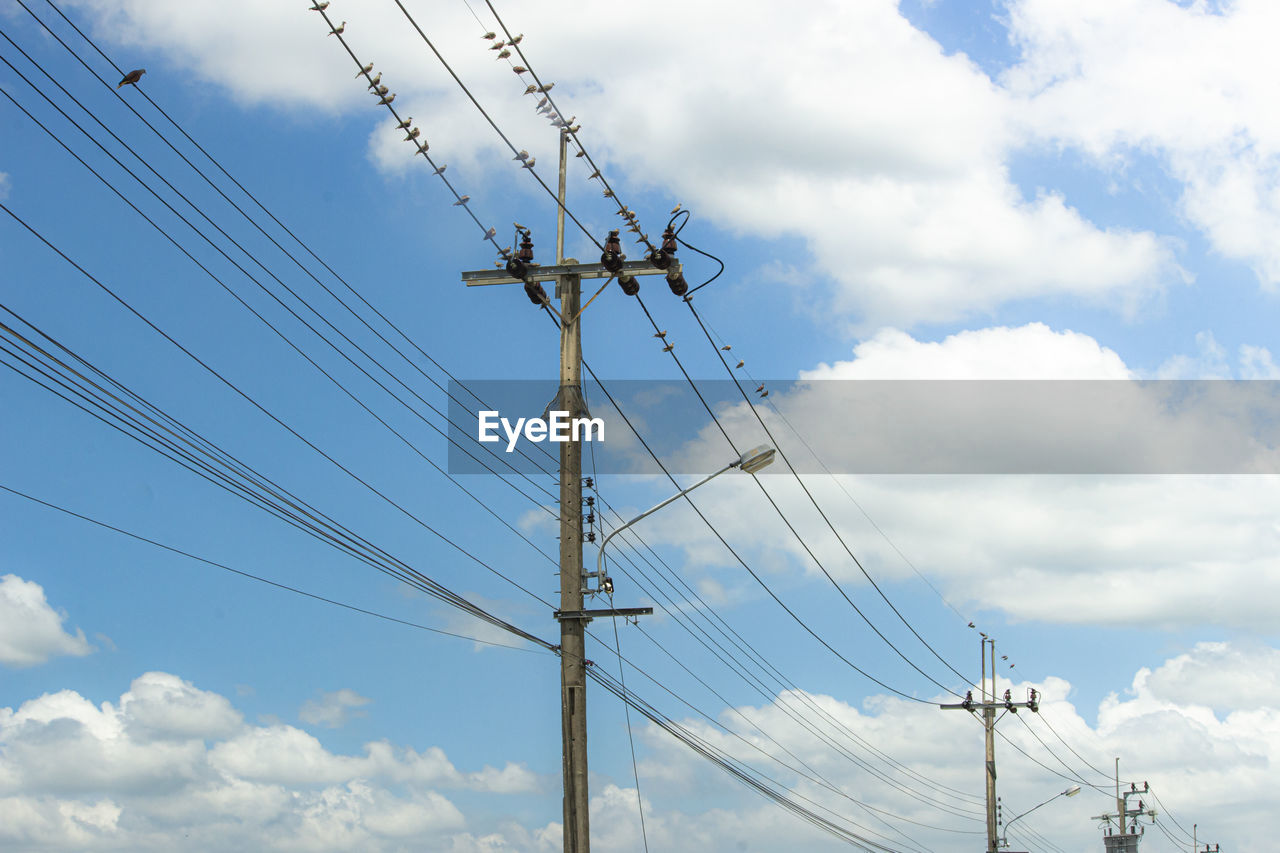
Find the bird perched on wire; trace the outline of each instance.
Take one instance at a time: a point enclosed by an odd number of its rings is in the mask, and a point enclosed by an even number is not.
[[[669,344],[664,347],[662,351],[666,353],[672,352],[674,348],[674,344]]]
[[[377,86],[372,86],[370,87],[376,95],[381,96],[385,96],[389,92],[389,88],[386,86],[379,85]]]
[[[453,206],[459,206],[466,205],[470,199],[469,195],[462,195],[458,200],[453,203]]]
[[[493,239],[496,235],[496,228],[490,227],[486,232],[482,239],[487,240]]]
[[[117,90],[127,84],[136,85],[146,71],[145,69],[135,69],[126,74],[117,85]]]
[[[514,65],[512,70],[516,73],[519,74],[527,73],[529,70],[525,67],[520,65]]]
[[[393,102],[396,96],[394,93],[390,93],[383,96],[378,103],[380,105],[388,105]]]
[[[537,158],[530,157],[522,164],[523,168],[530,169],[534,167]]]
[[[496,32],[491,31],[484,34],[481,38],[491,40],[496,38]]]
[[[525,95],[534,93],[540,88],[534,84],[529,84],[526,89],[524,93]]]
[[[341,35],[345,30],[346,21],[343,21],[339,26],[331,31],[328,35]]]
[[[666,330],[662,330],[657,332],[653,335],[656,338],[665,338],[667,332]]]
[[[511,52],[504,48],[499,52],[495,58],[499,60],[507,58],[511,56]]]
[[[498,40],[488,49],[493,50],[500,50],[504,48],[506,44],[506,42],[502,40]]]
[[[588,179],[596,179],[601,177],[600,170],[596,169],[591,175],[589,175]]]
[[[409,117],[403,120],[396,126],[401,129],[407,129],[411,126],[412,122],[412,117]]]
[[[321,12],[323,12],[330,4],[329,0],[323,0],[323,2],[314,2],[310,10]]]
[[[447,164],[442,164],[435,168],[432,174],[435,175],[442,175],[447,168]]]
[[[420,135],[420,128],[415,127],[407,133],[404,141],[409,141],[414,139]]]
[[[741,360],[740,360],[736,366],[735,369],[739,369],[743,367],[745,365],[745,361]]]
[[[372,78],[369,84],[369,88],[371,89],[375,88],[379,84],[382,77],[382,73],[380,71],[377,75]]]
[[[722,352],[723,351],[727,351],[731,350],[731,345],[725,345],[721,347]]]
[[[371,73],[374,66],[372,62],[366,65],[360,69],[355,76],[357,79],[361,76]]]
[[[760,395],[761,399],[767,398],[770,392],[766,390]]]
[[[673,215],[679,212],[682,207],[682,203],[678,203],[671,211],[672,216]]]
[[[528,159],[529,155],[528,151],[522,149],[513,157],[513,161],[514,160],[524,161]]]
[[[757,387],[756,392],[757,393],[759,393],[765,389],[765,386],[766,385],[762,384]]]
[[[548,92],[553,88],[555,84],[554,82],[551,82],[535,88],[537,92],[538,91],[544,93],[544,94]]]

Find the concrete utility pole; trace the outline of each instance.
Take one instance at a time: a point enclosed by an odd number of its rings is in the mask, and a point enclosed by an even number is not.
[[[1144,781],[1142,790],[1136,787],[1136,783],[1132,783],[1128,791],[1121,791],[1119,779],[1119,759],[1117,756],[1115,765],[1116,807],[1116,814],[1108,813],[1094,817],[1108,827],[1108,833],[1104,837],[1104,847],[1107,853],[1136,853],[1145,829],[1137,827],[1137,818],[1145,816],[1155,819],[1156,811],[1148,807],[1144,800],[1140,798],[1136,808],[1128,807],[1129,797],[1140,797],[1149,792],[1149,784]],[[1114,820],[1118,827],[1118,832],[1111,831],[1110,826]]]
[[[985,735],[985,781],[987,822],[987,853],[998,853],[1000,846],[999,822],[997,817],[996,774],[994,739],[997,709],[1002,708],[1007,712],[1017,713],[1018,708],[1025,707],[1034,712],[1038,712],[1038,698],[1035,689],[1031,690],[1027,702],[1014,703],[1011,699],[1011,691],[1006,690],[1002,701],[996,701],[996,678],[994,640],[983,635],[981,642],[982,657],[981,662],[980,701],[974,702],[972,691],[968,691],[965,701],[961,703],[939,705],[943,709],[958,709],[972,712],[981,709]],[[987,688],[987,649],[990,645],[991,675],[991,688],[989,694]]]
[[[585,625],[594,617],[648,615],[653,608],[583,609],[584,594],[600,591],[590,588],[583,570],[581,443],[574,430],[569,441],[560,442],[559,549],[560,609],[554,614],[560,624],[563,772],[563,848],[566,853],[588,853],[590,847],[586,691]],[[555,281],[560,305],[560,354],[559,387],[549,409],[568,412],[570,419],[588,416],[581,388],[581,279],[618,277],[625,289],[638,286],[633,277],[653,274],[680,275],[680,264],[671,257],[662,269],[649,261],[623,262],[614,232],[606,250],[599,263],[583,264],[564,256],[567,153],[567,133],[561,132],[559,142],[559,178],[555,266],[542,266],[533,262],[531,234],[526,229],[520,253],[508,258],[505,270],[463,271],[462,280],[469,286],[524,283],[526,293],[535,304],[550,306],[540,282]]]

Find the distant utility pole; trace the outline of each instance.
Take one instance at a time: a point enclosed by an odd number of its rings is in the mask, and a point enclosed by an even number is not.
[[[570,440],[560,443],[559,549],[560,609],[554,614],[561,627],[562,740],[563,748],[563,833],[565,853],[588,853],[590,847],[586,699],[586,667],[591,663],[585,656],[585,625],[593,618],[652,614],[652,607],[583,610],[584,594],[594,594],[610,582],[605,578],[594,578],[601,585],[591,589],[583,570],[581,446],[577,431],[571,431]],[[559,179],[555,265],[543,266],[533,262],[533,245],[529,229],[520,230],[520,251],[507,255],[505,269],[464,271],[460,277],[468,286],[522,284],[533,304],[551,306],[540,282],[555,280],[561,327],[559,389],[548,409],[568,412],[571,419],[588,415],[581,389],[581,279],[586,278],[617,278],[625,293],[639,292],[635,276],[657,274],[680,276],[680,264],[667,255],[634,262],[625,262],[616,232],[611,232],[599,263],[582,264],[564,256],[567,134],[562,130],[559,142]]]
[[[1116,812],[1096,816],[1107,828],[1107,833],[1104,837],[1104,846],[1107,853],[1137,853],[1139,843],[1146,828],[1137,826],[1137,818],[1147,816],[1153,818],[1157,815],[1155,810],[1149,808],[1141,797],[1149,792],[1149,785],[1145,780],[1140,791],[1134,782],[1128,791],[1121,791],[1119,779],[1119,757],[1115,760]],[[1129,797],[1139,797],[1136,808],[1128,806]],[[1112,829],[1113,821],[1118,829],[1118,833]]]
[[[1025,707],[1034,712],[1038,712],[1038,696],[1036,690],[1030,689],[1028,701],[1016,703],[1011,700],[1011,690],[1006,690],[1002,701],[996,701],[996,680],[994,640],[983,634],[981,641],[982,658],[981,666],[980,701],[974,701],[972,690],[968,691],[964,702],[953,704],[941,704],[939,708],[965,710],[971,712],[981,710],[985,734],[985,781],[987,820],[987,853],[998,853],[1000,847],[999,822],[997,817],[996,772],[994,738],[997,710],[1002,708],[1007,712],[1017,713],[1018,708]],[[987,654],[990,645],[991,675],[991,688],[989,694],[987,688]]]

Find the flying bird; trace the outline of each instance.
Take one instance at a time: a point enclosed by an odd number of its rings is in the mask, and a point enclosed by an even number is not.
[[[361,76],[371,73],[374,66],[372,62],[360,69],[355,76],[357,79]]]
[[[145,69],[136,69],[127,73],[117,85],[117,89],[118,89],[127,84],[136,85],[146,71]]]
[[[329,0],[323,0],[323,2],[313,2],[313,6],[309,8],[314,11],[323,12],[330,4]]]
[[[528,151],[522,149],[512,158],[515,160],[523,161],[528,159],[529,155]]]
[[[458,200],[454,202],[452,206],[459,206],[466,205],[469,201],[470,197],[467,195],[462,195]]]
[[[378,103],[380,105],[389,105],[395,99],[396,95],[392,93],[383,96]]]
[[[328,35],[341,35],[345,30],[346,21],[343,21],[339,26],[331,31]]]

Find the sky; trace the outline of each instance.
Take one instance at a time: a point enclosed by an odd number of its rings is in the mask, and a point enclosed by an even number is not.
[[[1264,849],[1276,834],[1280,715],[1274,388],[1280,256],[1280,125],[1275,117],[1279,8],[1262,0],[937,0],[708,4],[442,3],[334,0],[321,16],[303,0],[193,4],[145,0],[13,0],[0,5],[0,361],[0,846],[14,850],[560,850],[560,768],[555,492],[551,477],[458,473],[448,450],[449,394],[483,386],[548,401],[557,391],[558,331],[518,287],[465,287],[462,271],[490,269],[518,223],[530,227],[538,262],[554,260],[556,157],[559,134],[525,91],[535,73],[577,133],[568,163],[565,256],[593,262],[623,203],[655,243],[677,205],[689,213],[678,254],[691,287],[725,271],[682,306],[657,275],[642,277],[639,301],[610,283],[582,315],[583,354],[615,399],[588,398],[609,430],[593,476],[598,536],[676,491],[648,465],[643,437],[684,488],[765,437],[787,454],[757,478],[733,470],[638,524],[609,557],[617,607],[655,607],[637,623],[593,621],[586,654],[602,677],[619,678],[657,717],[852,835],[855,849],[966,851],[983,844],[983,728],[953,704],[979,681],[980,633],[995,639],[999,694],[1040,696],[1039,713],[1003,714],[997,728],[998,791],[1011,850],[1098,851],[1118,778],[1148,790],[1142,849]],[[592,844],[600,851],[845,849],[849,845],[780,808],[592,681],[588,701]],[[203,477],[32,380],[37,352],[134,405],[172,438],[189,429],[213,457],[289,496],[295,518],[324,518],[400,564],[541,641],[531,642],[435,598]],[[817,389],[934,389],[944,379],[960,391],[909,419]],[[1011,414],[969,380],[1019,380],[1057,408]],[[369,61],[428,151],[421,157],[356,69]],[[670,402],[694,384],[716,414]],[[1015,464],[1027,446],[1065,470]],[[1104,384],[1124,390],[1102,406],[1085,393]],[[867,466],[881,452],[919,465]],[[146,68],[138,87],[114,85],[132,68]],[[519,55],[488,49],[520,33]],[[630,260],[647,251],[622,233]]]

